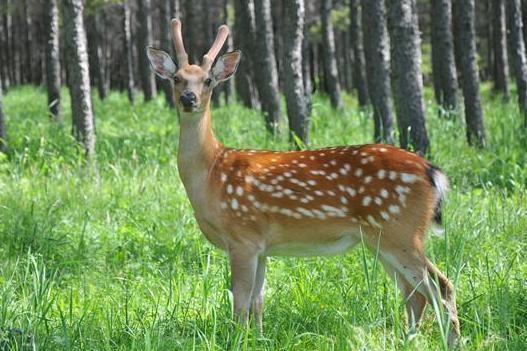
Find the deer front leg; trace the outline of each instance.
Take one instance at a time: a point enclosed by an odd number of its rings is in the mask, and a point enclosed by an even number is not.
[[[256,326],[261,336],[263,333],[263,313],[264,295],[264,291],[266,268],[266,256],[258,256],[258,263],[255,277],[255,281],[252,293],[251,302],[252,300],[252,310]]]
[[[255,282],[256,273],[258,264],[258,257],[257,252],[246,247],[236,245],[229,250],[231,270],[231,284],[233,296],[234,316],[238,321],[244,325],[246,325],[250,308],[252,293]]]

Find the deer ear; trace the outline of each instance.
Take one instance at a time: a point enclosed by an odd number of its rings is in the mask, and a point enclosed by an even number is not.
[[[212,69],[212,74],[214,78],[217,82],[222,82],[232,77],[236,71],[241,58],[241,50],[237,50],[232,52],[225,54],[218,59],[216,63]]]
[[[177,66],[176,65],[171,58],[170,55],[163,51],[148,46],[147,50],[147,54],[152,70],[160,77],[164,79],[169,79],[173,78],[177,70]]]

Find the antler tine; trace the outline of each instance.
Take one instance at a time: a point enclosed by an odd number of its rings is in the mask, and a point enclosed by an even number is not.
[[[173,42],[175,49],[178,65],[181,67],[188,65],[188,56],[185,50],[183,42],[181,28],[181,24],[180,20],[176,19],[172,19],[171,24],[171,30]]]
[[[218,30],[216,38],[213,44],[209,50],[207,54],[204,55],[201,67],[205,70],[210,69],[215,59],[225,42],[229,34],[229,29],[227,25],[221,25]]]

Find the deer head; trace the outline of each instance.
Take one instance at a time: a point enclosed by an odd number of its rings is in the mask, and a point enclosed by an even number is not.
[[[203,112],[209,104],[213,88],[221,82],[226,81],[234,75],[241,57],[241,50],[234,51],[221,56],[213,67],[215,60],[229,34],[228,26],[224,25],[219,27],[217,36],[208,53],[204,55],[201,65],[190,64],[184,46],[181,31],[181,22],[177,19],[173,19],[171,23],[171,32],[177,60],[174,62],[168,53],[151,47],[147,48],[147,54],[153,71],[161,78],[170,80],[172,85],[178,110],[184,114]]]

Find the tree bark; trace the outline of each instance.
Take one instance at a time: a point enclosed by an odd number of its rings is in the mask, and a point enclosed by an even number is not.
[[[379,142],[383,141],[393,145],[394,141],[392,126],[393,122],[392,113],[391,86],[390,71],[389,42],[386,25],[386,20],[384,0],[362,0],[362,17],[363,31],[368,34],[364,36],[363,41],[365,52],[367,78],[371,103],[372,103],[374,119],[374,138],[375,142]]]
[[[258,94],[257,88],[255,84],[254,74],[255,70],[254,64],[255,40],[255,25],[254,12],[252,8],[254,4],[252,0],[234,0],[235,8],[235,35],[234,39],[236,47],[240,48],[248,57],[241,62],[238,68],[238,72],[235,77],[236,89],[238,95],[245,106],[252,108],[258,108],[260,104]]]
[[[368,104],[368,90],[366,76],[365,59],[364,55],[362,26],[361,22],[362,16],[362,10],[360,4],[360,0],[350,0],[350,38],[354,57],[353,76],[354,85],[357,90],[359,106],[364,107]]]
[[[509,99],[509,64],[507,52],[506,32],[505,5],[504,0],[492,0],[492,37],[494,57],[493,66],[494,85],[493,89],[497,92],[501,93],[505,99]]]
[[[465,115],[467,130],[467,137],[469,145],[475,145],[481,147],[485,146],[486,141],[479,87],[480,82],[478,70],[476,49],[475,32],[475,4],[474,0],[455,0],[455,17],[457,15],[455,33],[459,40],[459,46],[455,49],[459,51],[459,56],[462,79],[462,88],[464,97]]]
[[[396,102],[397,118],[399,129],[401,148],[413,149],[422,155],[427,155],[429,151],[429,143],[426,129],[425,116],[425,109],[423,97],[423,87],[421,67],[421,55],[419,31],[415,0],[391,0],[391,14],[392,24],[391,28],[392,58],[396,90]]]
[[[454,53],[454,47],[452,27],[452,9],[450,0],[432,0],[431,5],[431,25],[433,75],[436,102],[441,105],[446,110],[453,110],[457,108],[457,96],[458,84],[456,67]]]
[[[61,0],[62,8],[62,17],[64,21],[64,32],[67,55],[68,82],[70,91],[73,123],[72,124],[72,131],[77,140],[83,144],[87,159],[90,160],[95,156],[95,140],[94,121],[90,91],[90,84],[86,34],[84,30],[83,17],[83,0]]]
[[[46,0],[44,8],[45,12],[46,44],[46,78],[48,101],[48,107],[52,117],[55,122],[62,123],[62,117],[60,105],[60,89],[61,83],[60,70],[59,31],[59,20],[57,4],[57,0]]]
[[[171,12],[171,0],[161,0],[160,9],[160,44],[162,49],[169,53],[173,50],[171,50],[172,47],[170,30]],[[165,95],[166,100],[167,104],[170,108],[175,108],[175,100],[173,91],[171,83],[169,80],[162,80],[160,83]]]
[[[527,66],[525,50],[525,45],[523,35],[523,24],[520,0],[507,0],[507,7],[509,30],[509,38],[511,53],[514,69],[514,73],[516,81],[519,107],[524,117],[524,127],[527,128]]]
[[[0,152],[4,152],[4,154],[7,150],[7,138],[6,127],[4,110],[3,105],[3,99],[2,88],[0,84]]]
[[[322,43],[324,55],[325,71],[326,83],[332,107],[340,110],[342,107],[341,90],[339,80],[339,74],[336,60],[335,43],[335,39],[333,27],[330,16],[333,3],[333,0],[323,0],[322,3],[321,13],[322,25]]]
[[[152,9],[151,4],[151,0],[138,0],[138,16],[140,24],[140,28],[138,38],[138,51],[140,66],[141,83],[144,95],[144,100],[149,101],[155,96],[155,83],[154,76],[150,68],[150,63],[144,49],[152,44],[152,20],[151,13]]]
[[[105,99],[108,93],[108,88],[106,84],[105,73],[105,58],[103,52],[101,33],[101,30],[104,31],[104,24],[101,20],[100,13],[95,9],[87,18],[88,29],[87,33],[89,62],[90,66],[90,76],[92,77],[91,82],[97,86],[98,93],[101,100]]]
[[[223,88],[225,95],[225,103],[228,104],[234,100],[234,86],[233,79],[229,79],[229,80],[223,83]],[[230,18],[229,19],[228,8],[229,0],[223,0],[223,16],[225,24],[229,24]],[[227,39],[226,43],[227,47],[227,52],[233,51],[233,38],[231,34]]]
[[[274,42],[273,27],[271,13],[271,4],[270,0],[257,0],[255,3],[255,8],[256,30],[259,35],[257,42],[257,48],[256,61],[257,69],[255,70],[262,109],[265,113],[266,127],[271,134],[278,132],[279,123],[281,118],[281,112],[276,61],[274,50]]]
[[[126,85],[129,101],[133,104],[135,100],[135,91],[133,61],[133,51],[131,39],[131,28],[130,21],[131,17],[130,0],[125,0],[123,4],[123,9],[122,24],[124,33],[123,37],[123,41],[125,64],[125,72]]]
[[[288,19],[284,24],[283,40],[284,48],[284,91],[286,100],[287,110],[289,121],[290,139],[297,147],[301,146],[294,141],[297,136],[305,145],[309,145],[309,132],[310,112],[308,96],[304,90],[302,74],[302,49],[303,29],[304,15],[305,9],[303,0],[289,0],[284,3],[284,18]]]

